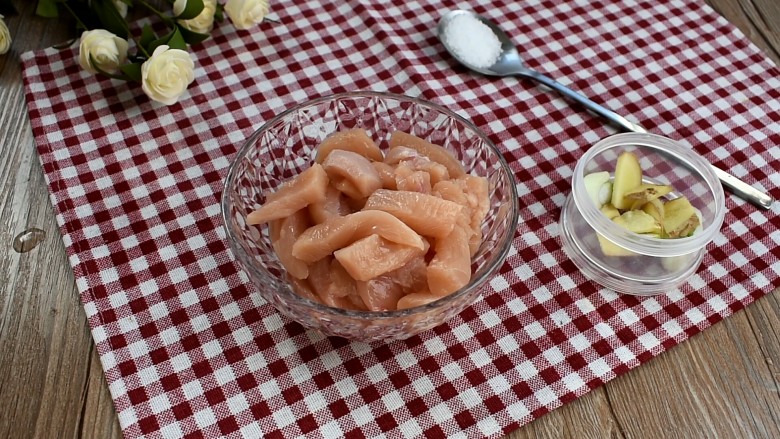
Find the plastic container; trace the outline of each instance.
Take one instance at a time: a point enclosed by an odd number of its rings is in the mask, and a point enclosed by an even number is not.
[[[441,106],[411,97],[379,92],[351,92],[319,98],[293,107],[273,118],[248,138],[234,158],[226,178],[222,199],[223,220],[230,248],[258,293],[281,313],[305,326],[328,334],[361,341],[387,341],[406,338],[438,325],[457,314],[474,301],[502,264],[509,250],[517,226],[518,212],[517,192],[513,175],[504,158],[489,139],[469,121]],[[259,227],[246,225],[245,216],[262,205],[266,195],[288,179],[311,166],[316,149],[326,136],[338,130],[362,128],[387,152],[387,140],[393,131],[402,130],[440,145],[452,152],[468,172],[488,178],[490,207],[482,226],[483,239],[472,261],[472,276],[470,282],[458,291],[426,305],[403,310],[377,312],[337,309],[305,298],[292,291],[284,269],[272,247],[266,226]]]
[[[674,289],[686,281],[699,267],[707,245],[720,230],[725,216],[725,197],[721,184],[708,162],[693,151],[670,139],[658,135],[629,133],[615,135],[602,140],[589,149],[576,165],[572,179],[572,191],[563,205],[560,221],[562,246],[568,256],[587,277],[603,286],[622,293],[638,295],[650,295],[664,293]],[[666,239],[633,233],[611,221],[589,197],[583,181],[585,175],[600,171],[608,171],[613,174],[617,158],[624,151],[632,151],[639,160],[645,183],[670,184],[676,190],[666,197],[684,196],[701,212],[702,229],[689,238]],[[627,256],[605,256],[597,239],[599,235],[634,254]]]

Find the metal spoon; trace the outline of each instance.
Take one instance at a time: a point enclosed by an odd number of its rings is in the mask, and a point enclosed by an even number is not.
[[[440,20],[437,27],[437,36],[449,53],[462,64],[468,68],[479,73],[490,76],[517,76],[534,80],[551,88],[566,97],[582,105],[587,109],[606,119],[623,130],[641,133],[648,133],[643,127],[594,102],[586,97],[570,89],[556,81],[536,71],[530,69],[525,66],[516,48],[507,35],[496,25],[488,19],[468,11],[460,10],[454,10],[445,14]],[[446,28],[457,15],[470,15],[476,18],[489,27],[500,41],[502,53],[492,66],[483,68],[471,64],[458,55],[449,44],[444,36]],[[773,201],[772,197],[749,185],[712,164],[713,170],[724,186],[728,187],[736,195],[765,209],[769,208]]]

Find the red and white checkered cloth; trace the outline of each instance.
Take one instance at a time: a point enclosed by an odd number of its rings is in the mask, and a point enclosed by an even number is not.
[[[63,238],[124,434],[128,437],[465,437],[499,437],[637,366],[780,286],[780,203],[763,212],[732,196],[727,199],[728,216],[697,274],[682,289],[649,299],[618,295],[589,282],[562,253],[557,222],[577,157],[590,145],[614,132],[598,119],[527,81],[480,77],[456,65],[433,34],[443,6],[436,1],[374,1],[328,2],[275,1],[273,18],[251,31],[236,31],[228,21],[218,27],[209,41],[192,48],[197,78],[179,104],[167,107],[151,103],[136,85],[93,76],[78,68],[76,48],[23,54],[26,93],[33,130]],[[430,99],[469,117],[502,149],[517,177],[522,219],[507,261],[477,302],[446,324],[401,342],[362,344],[322,336],[284,318],[257,296],[227,249],[218,204],[226,171],[241,142],[265,121],[294,104],[319,95],[360,89],[387,90]],[[490,6],[474,5],[476,12],[497,20],[521,47],[528,64],[660,133],[687,143],[709,160],[780,199],[780,71],[735,28],[699,0],[495,1]]]

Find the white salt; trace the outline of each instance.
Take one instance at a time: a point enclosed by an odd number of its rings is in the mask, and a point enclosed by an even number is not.
[[[479,68],[487,68],[493,65],[498,59],[501,53],[501,43],[498,38],[488,26],[475,17],[469,14],[462,14],[454,17],[447,26],[444,33],[444,38],[449,48],[453,51],[455,56],[467,64]]]

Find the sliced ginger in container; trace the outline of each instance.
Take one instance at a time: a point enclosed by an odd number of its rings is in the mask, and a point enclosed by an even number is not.
[[[700,216],[694,207],[685,196],[674,197],[674,189],[671,185],[644,182],[642,169],[636,155],[629,151],[624,151],[618,157],[611,182],[603,183],[611,185],[611,200],[600,206],[600,211],[608,218],[625,229],[635,233],[657,238],[682,238],[691,236],[701,224]],[[599,244],[603,253],[608,256],[630,256],[635,254],[598,234]],[[598,191],[590,188],[589,193]]]

